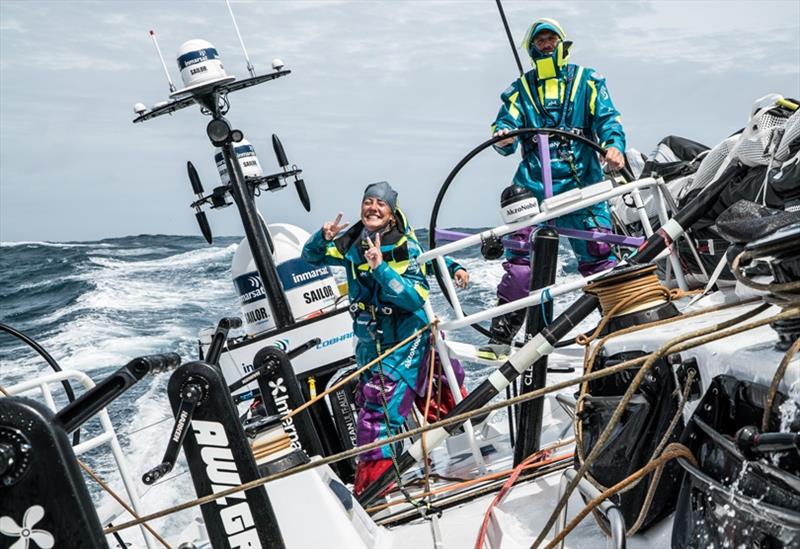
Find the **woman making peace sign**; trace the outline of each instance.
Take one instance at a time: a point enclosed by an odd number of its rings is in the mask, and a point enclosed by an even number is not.
[[[363,366],[428,323],[422,308],[428,297],[429,289],[424,266],[416,260],[422,252],[419,242],[404,215],[397,207],[397,194],[386,181],[368,185],[362,198],[360,221],[336,238],[350,224],[342,222],[342,213],[311,237],[304,247],[302,257],[309,263],[345,266],[356,345],[355,357],[359,365]],[[423,333],[380,361],[361,376],[357,390],[358,421],[357,444],[361,445],[398,433],[417,396],[424,394],[424,383],[418,384],[418,375],[429,346],[429,334]],[[359,455],[354,491],[357,495],[391,465],[392,448],[385,446]],[[455,262],[450,262],[449,268],[458,285],[465,286],[468,279],[466,271]]]

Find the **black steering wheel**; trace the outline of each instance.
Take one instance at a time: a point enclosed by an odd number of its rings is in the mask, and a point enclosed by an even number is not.
[[[583,136],[567,131],[551,128],[525,128],[508,132],[507,134],[493,137],[477,146],[461,159],[449,174],[440,188],[433,207],[429,224],[429,240],[428,245],[430,250],[436,249],[436,230],[439,211],[445,195],[453,181],[467,163],[484,150],[498,142],[513,137],[521,137],[542,134],[553,135],[580,142],[590,147],[600,155],[605,157],[606,151],[595,142]],[[438,284],[448,302],[452,308],[452,303],[445,287],[442,273],[437,262],[433,260],[434,273]],[[471,326],[486,337],[491,337],[490,331],[478,324],[472,324]],[[629,169],[625,165],[621,171],[624,178],[631,182],[634,178]]]

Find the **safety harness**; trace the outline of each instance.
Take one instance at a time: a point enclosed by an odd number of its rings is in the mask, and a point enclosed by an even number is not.
[[[589,133],[587,129],[569,127],[566,122],[571,118],[574,106],[575,96],[585,68],[574,65],[566,65],[564,93],[561,97],[559,82],[554,71],[551,77],[543,79],[538,78],[538,73],[533,71],[526,74],[519,79],[534,106],[534,110],[543,117],[545,125],[589,138]],[[557,149],[560,159],[566,163],[574,180],[578,186],[582,186],[581,178],[575,163],[575,157],[570,143],[565,139],[556,138]],[[560,107],[557,118],[546,108],[542,102],[541,96],[547,97],[553,93],[560,102]],[[534,153],[536,149],[531,140],[523,142],[523,155]],[[554,90],[550,89],[553,85],[557,88]],[[532,90],[537,90],[534,94]]]

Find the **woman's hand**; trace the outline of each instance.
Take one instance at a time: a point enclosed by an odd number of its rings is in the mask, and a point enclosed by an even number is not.
[[[469,275],[467,271],[463,268],[456,271],[453,275],[453,277],[456,287],[463,289],[466,288],[469,282]]]
[[[330,241],[334,239],[337,234],[349,226],[349,223],[340,224],[343,213],[340,211],[335,220],[324,223],[322,228],[323,236],[325,240]]]
[[[374,242],[367,236],[367,242],[369,247],[365,252],[365,257],[369,266],[374,271],[383,261],[381,249],[380,233],[376,233]]]

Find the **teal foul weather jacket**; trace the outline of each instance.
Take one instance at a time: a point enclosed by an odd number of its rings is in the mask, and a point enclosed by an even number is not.
[[[568,63],[546,78],[537,77],[535,68],[514,82],[501,94],[502,105],[492,128],[492,132],[502,129],[545,128],[556,128],[575,133],[596,141],[603,148],[613,147],[625,152],[625,137],[618,112],[614,106],[603,77],[592,69]],[[554,194],[602,181],[603,175],[597,154],[589,146],[574,140],[558,139],[550,136],[550,153]],[[514,183],[531,189],[540,201],[544,196],[541,167],[534,140],[526,136],[523,142],[523,158],[514,177]],[[500,154],[509,155],[515,152],[520,143],[518,138],[514,143],[504,147],[494,147]]]
[[[356,358],[359,364],[366,364],[394,344],[401,341],[428,323],[422,307],[428,298],[429,290],[425,266],[418,263],[417,258],[423,251],[413,231],[408,225],[403,214],[397,209],[396,216],[400,225],[382,238],[383,261],[373,272],[364,257],[365,247],[362,240],[363,226],[361,221],[332,241],[326,241],[321,231],[316,232],[303,247],[302,258],[309,263],[340,266],[345,267],[354,332],[357,339]],[[421,343],[410,342],[413,348],[403,348],[383,360],[383,369],[394,379],[403,378],[413,388],[417,372],[428,337],[428,333],[421,335]]]

